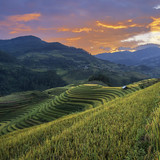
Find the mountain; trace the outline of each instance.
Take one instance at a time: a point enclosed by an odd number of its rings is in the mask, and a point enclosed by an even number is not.
[[[156,44],[149,43],[149,44],[142,45],[138,46],[135,48],[134,48],[136,51],[141,50],[148,48],[158,47],[159,49],[160,45]]]
[[[63,86],[67,84],[75,84],[84,83],[96,76],[95,80],[99,80],[103,79],[104,83],[111,86],[118,86],[126,84],[146,78],[149,78],[145,75],[140,73],[135,72],[133,68],[131,69],[123,65],[118,65],[114,63],[104,60],[99,59],[93,56],[84,50],[78,48],[66,46],[58,42],[54,42],[50,43],[44,41],[37,37],[33,36],[25,36],[7,40],[0,40],[0,50],[2,50],[2,57],[9,60],[15,59],[15,62],[11,64],[2,62],[0,64],[0,82],[1,86],[0,90],[0,94],[7,94],[18,91],[35,90],[42,90],[54,87]]]
[[[16,57],[23,64],[27,66],[29,66],[33,68],[42,68],[53,69],[53,67],[60,68],[74,68],[72,67],[81,68],[86,67],[86,65],[89,65],[96,66],[104,64],[102,61],[92,56],[87,52],[82,49],[71,47],[69,47],[57,42],[50,43],[43,41],[39,38],[34,36],[25,36],[21,37],[18,37],[13,39],[7,40],[0,40],[0,50],[4,51],[11,55]]]
[[[98,59],[108,60],[115,63],[129,65],[127,66],[134,65],[145,65],[149,67],[159,67],[160,65],[160,48],[157,46],[153,46],[149,45],[151,46],[146,48],[143,46],[144,49],[138,50],[134,52],[124,51],[125,52],[108,53],[104,53],[96,55],[95,57],[100,58]]]
[[[40,39],[40,38],[33,36],[21,36],[23,37],[19,37],[7,40],[0,40],[0,50],[2,50],[16,56],[19,55],[24,54],[24,53],[34,49],[41,49],[42,46],[45,46],[45,42]]]

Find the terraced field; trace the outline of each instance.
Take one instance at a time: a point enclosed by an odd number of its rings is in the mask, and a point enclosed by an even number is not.
[[[34,99],[32,94],[28,96],[22,95],[18,95],[20,96],[15,95],[4,97],[2,102],[0,102],[0,112],[1,116],[0,129],[0,135],[2,135],[16,130],[25,128],[51,121],[61,117],[72,113],[86,110],[92,108],[96,107],[114,99],[117,97],[121,97],[140,89],[138,86],[139,85],[131,86],[126,90],[121,89],[121,87],[105,87],[100,85],[94,84],[85,84],[74,87],[63,88],[48,90],[44,92],[50,94],[50,98],[43,97],[39,97],[40,103],[36,99],[35,103],[31,103]],[[59,90],[59,95],[54,92]],[[9,101],[6,100],[9,99]],[[13,100],[15,101],[10,101]]]
[[[4,97],[0,97],[0,121],[7,121],[14,118],[20,114],[21,114],[26,111],[29,107],[29,106],[33,106],[32,107],[39,102],[41,102],[43,100],[48,98],[48,95],[44,93],[37,91],[30,91],[26,92],[21,92],[12,94]]]
[[[154,84],[154,85],[141,90],[140,91],[137,84],[130,85],[128,90],[123,90],[120,88],[115,88],[105,87],[98,85],[82,85],[68,89],[68,90],[56,97],[50,102],[39,107],[39,112],[35,111],[34,116],[29,116],[42,124],[41,118],[48,120],[54,112],[54,109],[59,110],[67,111],[71,112],[78,104],[81,110],[89,109],[86,111],[66,116],[53,121],[21,130],[18,130],[9,134],[4,135],[0,137],[0,159],[6,160],[11,159],[38,159],[42,160],[47,159],[56,159],[60,160],[67,159],[84,159],[88,160],[97,159],[106,159],[113,160],[132,159],[139,160],[144,159],[148,160],[152,159],[156,159],[160,156],[159,151],[159,136],[160,130],[159,126],[160,120],[159,116],[160,92],[160,83]],[[30,120],[26,118],[27,119],[22,119],[23,125],[29,124]],[[16,127],[18,128],[17,124],[21,124],[17,119]]]

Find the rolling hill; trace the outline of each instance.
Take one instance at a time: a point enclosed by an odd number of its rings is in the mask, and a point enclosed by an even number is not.
[[[66,115],[74,112],[83,111],[88,109],[97,107],[97,106],[102,104],[106,101],[109,101],[117,97],[121,97],[140,89],[139,84],[132,87],[126,91],[121,89],[120,87],[105,87],[98,85],[90,84],[87,84],[74,87],[65,87],[61,88],[62,91],[66,88],[66,91],[60,94],[55,96],[54,94],[48,94],[50,95],[47,99],[47,94],[39,92],[30,92],[15,94],[8,96],[0,98],[1,101],[0,106],[1,111],[0,114],[2,118],[0,118],[1,122],[2,121],[0,129],[0,134],[5,134],[12,131],[29,127],[51,121]],[[33,99],[35,103],[33,105]],[[37,101],[39,97],[39,102]],[[50,92],[53,93],[50,89]]]
[[[123,90],[119,87],[108,87],[92,84],[87,84],[76,86],[69,86],[47,90],[43,92],[28,92],[0,98],[0,113],[5,118],[1,121],[0,130],[2,135],[0,137],[0,159],[6,160],[11,159],[96,159],[152,159],[156,159],[159,155],[159,136],[155,136],[159,133],[158,125],[160,121],[159,116],[159,104],[160,84],[157,79],[152,79],[130,84],[127,90]],[[36,102],[39,98],[42,101]],[[19,107],[20,112],[17,111]]]

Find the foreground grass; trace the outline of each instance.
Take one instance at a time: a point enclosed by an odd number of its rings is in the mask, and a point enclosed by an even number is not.
[[[152,159],[157,159],[159,160],[160,158],[160,104],[159,102],[158,109],[157,107],[151,115],[146,126],[146,130],[147,134],[146,137],[148,138],[150,145],[149,149],[149,153],[148,153],[151,158],[152,156]],[[152,154],[153,153],[155,154]]]
[[[126,159],[155,159],[157,149],[154,143],[155,141],[150,139],[151,132],[145,128],[147,125],[152,124],[153,114],[158,107],[160,100],[159,96],[160,94],[160,83],[155,84],[155,85],[128,95],[125,97],[119,98],[95,108],[79,113],[67,116],[48,123],[26,129],[20,130],[0,137],[0,159],[6,160],[11,159],[43,159],[41,160],[50,159],[99,159],[108,159],[112,160],[119,159],[119,160]],[[151,126],[150,131],[154,130]],[[157,131],[153,133],[157,134]]]

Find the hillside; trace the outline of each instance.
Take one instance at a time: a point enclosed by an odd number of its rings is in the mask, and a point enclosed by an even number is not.
[[[98,59],[91,55],[87,52],[82,49],[75,48],[73,47],[69,47],[57,42],[49,43],[44,41],[37,37],[33,36],[25,36],[7,40],[0,40],[0,50],[4,51],[0,55],[2,57],[0,61],[0,85],[0,95],[4,95],[9,94],[13,92],[17,92],[31,90],[40,90],[40,91],[54,87],[60,87],[69,84],[79,84],[87,82],[90,77],[100,73],[102,73],[109,78],[109,82],[107,85],[114,86],[119,86],[127,84],[144,79],[149,77],[144,74],[138,73],[133,69],[131,69],[123,65],[119,65],[106,61]],[[13,61],[12,63],[8,63],[9,61]]]
[[[11,64],[12,63],[16,63],[16,58],[15,57],[8,54],[2,51],[0,51],[0,63],[7,63]]]
[[[58,87],[66,85],[67,84],[59,75],[58,76],[54,70],[50,71],[50,70],[43,72],[38,71],[34,71],[17,64],[5,63],[6,64],[2,63],[0,65],[0,96],[9,94],[15,92],[25,91],[32,90],[44,90],[53,87]]]
[[[96,159],[156,159],[159,154],[159,146],[155,145],[159,143],[159,137],[155,137],[159,131],[158,125],[159,121],[159,105],[160,83],[157,83],[152,86],[146,87],[153,84],[156,81],[153,79],[129,85],[129,90],[123,90],[120,88],[111,88],[98,85],[94,85],[68,86],[68,88],[61,88],[60,95],[53,95],[57,92],[53,89],[45,91],[55,98],[52,102],[40,105],[38,110],[34,108],[24,112],[19,116],[21,119],[17,118],[9,124],[8,120],[1,125],[2,131],[4,133],[10,132],[17,129],[17,131],[1,136],[0,137],[0,159],[6,160],[11,159]],[[28,128],[25,127],[31,126],[40,121],[39,117],[47,119],[51,118],[58,109],[63,109],[63,111],[69,111],[73,110],[73,105],[78,111],[79,107],[78,105],[88,110],[82,112],[69,115],[47,123]],[[2,126],[8,123],[7,128]],[[56,104],[62,108],[56,108]],[[19,130],[21,128],[27,128],[25,129]],[[26,114],[28,114],[28,119],[26,115]]]
[[[46,69],[60,68],[65,69],[63,68],[81,67],[85,67],[86,65],[93,66],[97,67],[99,65],[103,66],[104,62],[92,56],[87,52],[82,49],[75,48],[73,47],[69,47],[57,42],[48,43],[48,42],[43,41],[39,38],[34,36],[22,36],[24,37],[19,37],[8,40],[0,40],[0,50],[4,51],[13,56],[14,56],[19,59],[22,63],[23,64],[28,66],[32,68],[48,68]],[[109,62],[108,62],[108,64],[113,64]],[[107,66],[106,63],[105,66]]]
[[[2,135],[15,130],[29,127],[51,121],[66,115],[75,112],[82,111],[99,106],[118,97],[122,97],[126,95],[141,89],[158,82],[158,79],[153,79],[149,80],[145,80],[128,86],[128,90],[124,90],[120,87],[111,87],[103,86],[95,84],[85,84],[77,86],[69,85],[71,86],[60,87],[47,90],[43,92],[34,91],[18,93],[3,97],[0,98],[0,116],[1,114],[0,120],[1,124],[0,129],[0,135]]]
[[[31,69],[38,70],[57,70],[60,72],[79,69],[77,70],[88,70],[86,69],[96,70],[103,69],[116,71],[120,70],[119,66],[115,64],[108,61],[106,61],[100,60],[89,54],[89,53],[82,49],[66,46],[60,43],[56,42],[49,43],[44,41],[37,37],[33,36],[22,36],[24,37],[19,37],[8,40],[0,40],[0,50],[4,51],[13,56],[17,58],[21,64]]]
[[[117,97],[118,96],[119,97],[123,96],[128,93],[130,93],[138,89],[139,89],[138,86],[130,89],[126,92],[121,89],[122,88],[117,88],[103,87],[99,85],[95,85],[90,84],[86,85],[83,85],[75,87],[71,87],[67,89],[68,90],[64,92],[59,95],[55,96],[51,94],[52,96],[46,100],[46,96],[44,102],[37,103],[33,105],[32,103],[30,104],[26,104],[24,107],[25,101],[26,103],[26,98],[23,99],[23,94],[11,95],[12,98],[16,96],[17,101],[13,100],[8,100],[8,96],[5,98],[0,98],[0,99],[4,100],[0,103],[1,114],[1,116],[0,120],[2,121],[0,129],[0,134],[5,134],[9,132],[11,132],[15,130],[33,126],[34,125],[38,125],[46,122],[51,121],[68,114],[73,113],[71,112],[83,111],[90,108],[93,108],[104,103],[104,101],[109,101]],[[27,99],[30,99],[30,94],[29,96],[28,94]],[[7,121],[7,123],[3,123],[3,121]],[[10,115],[13,115],[13,112],[16,117]],[[51,90],[47,92],[52,93]],[[20,111],[20,115],[16,114],[19,113]]]

